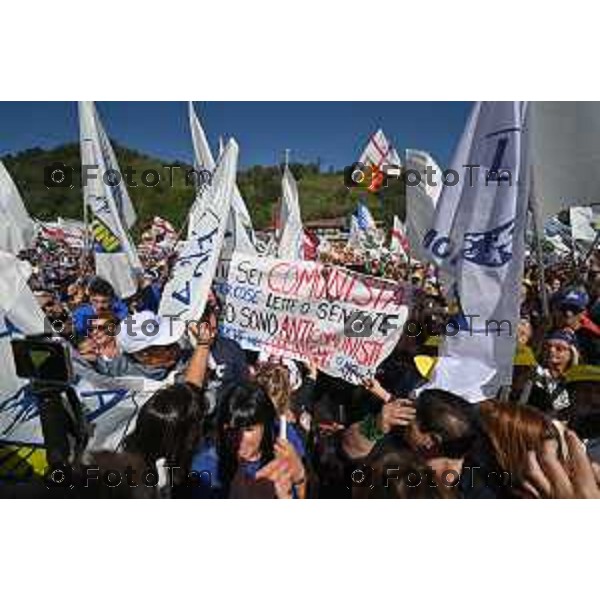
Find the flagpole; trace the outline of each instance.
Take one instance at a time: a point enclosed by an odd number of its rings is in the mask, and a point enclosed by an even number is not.
[[[547,290],[545,276],[545,268],[543,260],[543,254],[539,229],[538,226],[538,216],[534,196],[533,173],[532,176],[530,191],[528,202],[528,208],[532,218],[534,242],[537,260],[539,268],[539,278],[540,294],[542,302],[542,313],[544,325],[548,324],[550,315],[548,295]]]
[[[597,246],[600,245],[600,228],[596,233],[595,239],[592,243],[591,247],[587,253],[586,254],[583,263],[585,267],[585,265],[591,257],[596,249]]]
[[[88,263],[89,249],[88,221],[89,219],[89,212],[88,205],[86,197],[85,190],[82,189],[83,193],[83,221],[84,225],[83,232],[83,241],[82,264],[82,268],[84,273]]]
[[[577,259],[577,245],[575,237],[575,233],[573,228],[571,212],[569,209],[569,215],[571,234],[571,259],[573,270],[573,276],[572,280],[576,282],[580,276]]]

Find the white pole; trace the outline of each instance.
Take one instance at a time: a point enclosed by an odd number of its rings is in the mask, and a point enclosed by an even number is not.
[[[538,214],[536,201],[535,197],[533,175],[531,175],[530,192],[528,200],[528,207],[531,215],[535,249],[538,266],[539,280],[539,290],[542,302],[542,310],[544,327],[548,326],[550,317],[549,302],[545,278],[545,268],[543,260],[543,253],[541,241],[541,233],[538,227]]]
[[[83,221],[84,225],[83,238],[83,254],[82,258],[83,268],[85,269],[87,266],[89,251],[89,244],[88,221],[89,217],[88,204],[86,200],[85,191],[83,194]]]

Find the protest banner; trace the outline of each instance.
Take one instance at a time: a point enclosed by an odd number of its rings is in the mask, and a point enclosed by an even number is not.
[[[397,343],[408,315],[409,287],[405,284],[372,277],[342,268],[309,261],[293,261],[235,253],[228,265],[220,265],[221,273],[217,273],[215,288],[223,303],[220,328],[223,335],[237,341],[245,349],[267,352],[272,355],[303,361],[314,360],[325,373],[356,383],[365,377],[373,377],[377,367],[391,352]],[[227,270],[227,275],[219,278]]]

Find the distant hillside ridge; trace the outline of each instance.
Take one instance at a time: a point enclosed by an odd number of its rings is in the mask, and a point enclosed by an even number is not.
[[[20,190],[26,206],[32,216],[41,220],[51,220],[60,217],[82,219],[82,200],[80,150],[78,144],[68,144],[50,149],[34,148],[0,157]],[[113,143],[121,170],[133,169],[131,180],[137,187],[127,186],[138,216],[137,230],[157,215],[169,220],[178,228],[183,226],[194,198],[194,189],[190,181],[186,182],[185,175],[192,167],[183,163],[165,161]],[[354,211],[359,200],[365,201],[375,217],[389,225],[394,213],[404,218],[405,195],[402,183],[394,181],[384,190],[376,195],[357,189],[348,190],[344,184],[344,171],[322,173],[317,164],[291,163],[290,167],[298,183],[302,217],[304,222],[346,216]],[[271,227],[281,189],[282,165],[256,165],[239,172],[237,182],[248,207],[256,229]],[[61,163],[73,168],[71,187],[46,188],[43,171],[55,163]],[[160,182],[152,187],[144,186],[141,181],[142,172],[152,170],[159,172]],[[148,175],[150,181],[154,178]]]

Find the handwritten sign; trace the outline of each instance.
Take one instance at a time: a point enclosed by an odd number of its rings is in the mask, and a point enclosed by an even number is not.
[[[290,261],[235,253],[228,265],[221,265],[214,287],[223,302],[220,328],[223,335],[237,341],[245,349],[260,351],[301,361],[314,360],[325,373],[356,383],[362,378],[373,376],[379,363],[387,357],[398,342],[408,315],[408,289],[406,285],[357,273],[341,268],[308,261]]]

